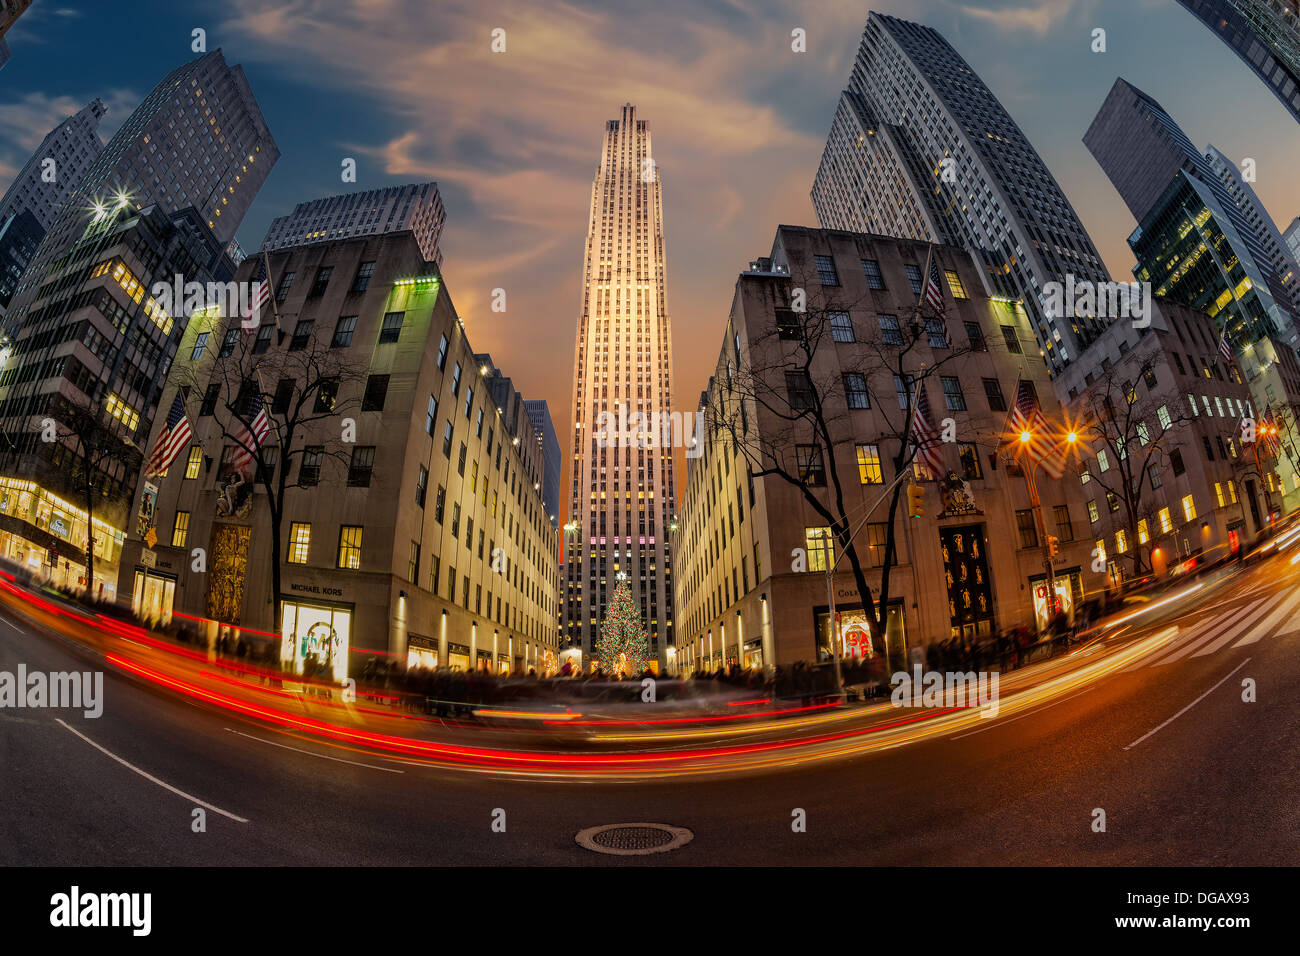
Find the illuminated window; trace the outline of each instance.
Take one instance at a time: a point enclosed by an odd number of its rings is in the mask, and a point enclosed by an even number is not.
[[[955,270],[943,270],[950,290],[954,298],[960,300],[968,297],[960,276]]]
[[[1224,491],[1221,483],[1216,482],[1214,486],[1215,494],[1218,507],[1224,507],[1226,503]]]
[[[172,547],[183,548],[186,543],[189,526],[190,513],[186,511],[178,511],[175,516],[172,538]]]
[[[133,409],[114,393],[110,393],[105,402],[105,410],[125,425],[129,430],[133,431],[139,426],[139,413]]]
[[[1115,536],[1116,551],[1120,554],[1126,553],[1128,546],[1126,532],[1122,529],[1116,531]]]
[[[190,447],[184,477],[187,479],[193,479],[198,478],[202,462],[203,454],[202,446],[196,445]]]
[[[857,444],[856,449],[861,484],[883,484],[883,473],[878,446],[871,444]]]
[[[1172,529],[1172,523],[1169,508],[1165,507],[1160,510],[1157,515],[1160,527],[1162,533],[1169,533]]]
[[[1140,544],[1146,544],[1149,540],[1149,531],[1147,519],[1144,518],[1139,520],[1138,525],[1138,538]]]
[[[1193,495],[1190,494],[1183,497],[1182,501],[1182,505],[1186,521],[1191,521],[1195,519],[1197,515]]]
[[[340,532],[337,567],[348,569],[358,569],[360,565],[362,536],[363,528],[359,526],[341,526]]]
[[[833,552],[830,527],[805,527],[805,539],[808,558],[808,570],[825,572],[829,566]]]
[[[289,533],[287,562],[294,564],[306,564],[308,559],[311,529],[310,523],[292,522]],[[341,551],[340,562],[342,567],[342,551]]]

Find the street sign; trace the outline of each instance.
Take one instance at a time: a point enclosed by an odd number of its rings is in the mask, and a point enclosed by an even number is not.
[[[155,528],[150,527],[144,538],[149,548],[155,548],[158,538]]]
[[[141,561],[144,566],[151,569],[156,569],[157,561],[157,555],[155,551],[144,549],[141,554]]]

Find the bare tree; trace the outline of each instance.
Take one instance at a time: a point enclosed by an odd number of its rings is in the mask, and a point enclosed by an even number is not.
[[[1096,482],[1107,494],[1107,514],[1112,497],[1123,512],[1121,525],[1126,531],[1135,576],[1150,570],[1149,558],[1150,546],[1142,543],[1138,533],[1139,523],[1145,518],[1149,528],[1153,517],[1149,502],[1153,470],[1165,470],[1186,424],[1192,421],[1177,398],[1165,402],[1152,389],[1155,373],[1153,357],[1147,357],[1135,371],[1147,387],[1145,396],[1138,395],[1138,383],[1124,377],[1133,374],[1132,362],[1105,369],[1099,379],[1087,389],[1081,410],[1086,416],[1079,431],[1088,457],[1098,459],[1096,468],[1084,466],[1090,482]]]
[[[50,409],[50,418],[64,428],[56,437],[74,454],[70,477],[82,494],[87,514],[87,538],[84,553],[84,562],[87,597],[94,599],[94,529],[95,499],[110,494],[110,470],[118,470],[122,475],[138,473],[144,456],[135,444],[118,434],[118,422],[104,413],[101,402],[94,401],[89,405],[78,404],[59,394]]]
[[[271,528],[274,633],[281,633],[281,600],[282,528],[287,495],[291,490],[316,487],[324,475],[326,462],[335,462],[347,470],[351,463],[352,436],[345,433],[346,418],[362,406],[361,390],[366,384],[366,365],[350,358],[348,350],[331,348],[314,335],[291,338],[286,346],[282,333],[278,346],[244,329],[236,319],[227,330],[219,350],[210,364],[187,366],[177,371],[176,380],[194,396],[214,387],[217,397],[211,412],[226,442],[250,455],[254,481],[265,490]],[[259,444],[251,439],[256,411],[255,395],[260,398],[271,428],[266,440]],[[292,469],[295,481],[288,481]]]
[[[711,430],[720,430],[747,461],[754,477],[776,476],[798,490],[811,508],[827,522],[835,547],[829,561],[839,554],[847,559],[869,620],[883,633],[887,623],[891,570],[897,563],[896,527],[903,482],[895,484],[889,498],[879,596],[873,596],[853,537],[855,525],[864,517],[860,509],[847,505],[844,478],[834,464],[834,449],[852,440],[849,412],[864,405],[858,383],[865,383],[874,422],[880,428],[874,443],[889,452],[895,476],[912,467],[917,451],[914,408],[919,389],[975,349],[953,347],[943,316],[919,305],[900,317],[895,329],[853,327],[851,344],[837,350],[836,334],[848,341],[844,315],[876,313],[822,294],[802,311],[777,307],[777,326],[750,339],[748,352],[710,394],[706,412]],[[794,281],[791,286],[819,289],[818,283]],[[859,375],[851,389],[846,376]],[[931,426],[938,426],[932,404]],[[757,415],[763,419],[761,428],[751,417]],[[829,487],[820,488],[823,474]]]

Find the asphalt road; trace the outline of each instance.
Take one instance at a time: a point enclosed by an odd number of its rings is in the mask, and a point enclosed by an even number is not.
[[[1007,676],[1022,691],[1075,672],[1076,684],[987,720],[975,719],[840,756],[827,744],[771,769],[640,776],[636,779],[549,778],[434,765],[290,731],[191,701],[105,665],[102,652],[56,633],[10,600],[0,604],[0,671],[104,670],[104,712],[97,720],[69,710],[0,709],[0,864],[79,865],[395,865],[1045,864],[1226,865],[1300,863],[1300,705],[1300,591],[1289,554],[1200,589],[1114,629],[1118,635],[1066,660]],[[573,837],[582,828],[635,821],[689,828],[694,838],[680,850],[648,856],[612,857],[581,848]],[[1242,701],[1245,679],[1255,682],[1255,702]],[[791,829],[796,809],[806,816],[806,832]],[[205,830],[195,833],[195,808],[205,809]],[[1097,809],[1105,812],[1105,832],[1094,831]]]

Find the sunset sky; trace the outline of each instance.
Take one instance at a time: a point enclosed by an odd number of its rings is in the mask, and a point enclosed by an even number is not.
[[[628,100],[650,124],[664,191],[669,309],[674,331],[676,406],[692,410],[716,358],[736,276],[752,257],[767,254],[778,223],[816,225],[808,194],[830,122],[870,8],[927,23],[943,32],[1018,121],[1072,201],[1115,277],[1132,278],[1126,239],[1135,224],[1080,139],[1119,74],[1160,101],[1199,146],[1211,141],[1231,157],[1257,160],[1260,196],[1283,229],[1300,211],[1300,128],[1234,54],[1173,0],[969,0],[877,0],[873,3],[656,0],[492,2],[488,0],[225,0],[209,3],[77,3],[40,0],[7,35],[13,58],[0,73],[0,188],[4,187],[50,127],[97,95],[111,108],[100,131],[107,138],[164,73],[190,58],[191,29],[206,29],[208,46],[243,66],[283,154],[238,233],[245,250],[257,250],[270,220],[304,199],[428,178],[438,182],[448,211],[443,243],[447,286],[477,351],[488,351],[527,397],[547,399],[567,458],[576,320],[588,204],[605,122]],[[358,183],[340,183],[340,162],[357,159]],[[492,288],[507,290],[507,312],[487,310]],[[1091,31],[1106,28],[1108,52],[1091,53]],[[491,30],[506,29],[507,53],[490,52]],[[807,53],[790,51],[793,28],[807,30]]]

